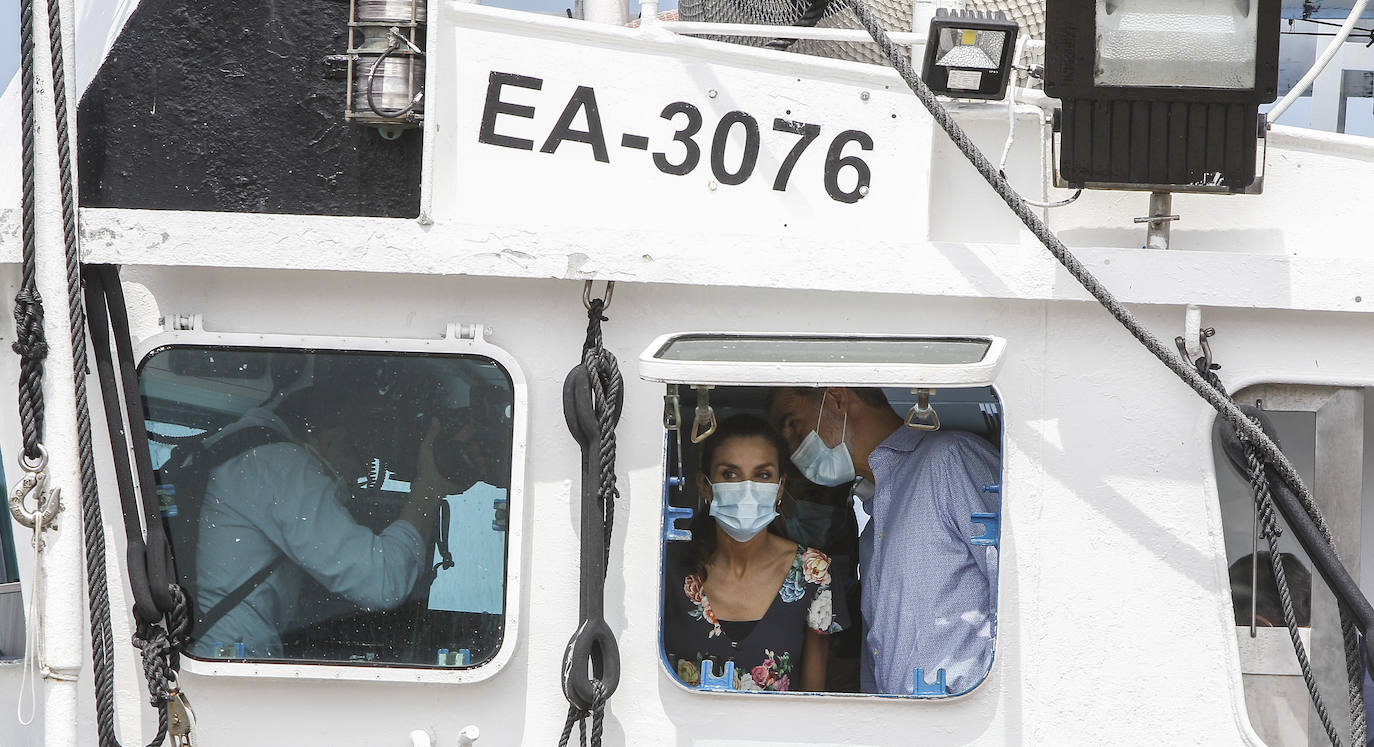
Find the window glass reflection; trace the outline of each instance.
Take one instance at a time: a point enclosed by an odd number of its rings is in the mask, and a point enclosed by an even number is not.
[[[422,666],[476,666],[494,657],[503,637],[508,493],[511,469],[513,388],[505,371],[489,358],[466,356],[262,349],[176,347],[155,352],[140,371],[162,513],[172,540],[179,576],[194,601],[195,620],[190,651],[195,657]]]

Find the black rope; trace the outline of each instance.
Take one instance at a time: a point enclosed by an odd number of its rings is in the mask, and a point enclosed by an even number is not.
[[[580,747],[588,747],[588,733],[586,725],[587,717],[591,718],[590,742],[592,747],[601,747],[603,737],[605,704],[607,699],[604,686],[598,681],[593,683],[593,687],[596,691],[596,697],[590,710],[584,710],[570,704],[564,727],[559,742],[559,747],[568,747],[574,723],[578,727]]]
[[[1292,491],[1323,537],[1330,543],[1331,534],[1311,493],[1290,461],[1258,425],[1251,421],[1225,393],[1216,389],[1201,375],[1136,320],[1134,316],[1082,263],[1052,231],[974,143],[915,72],[901,47],[894,42],[863,0],[844,0],[904,81],[954,144],[1011,210],[1062,266],[1146,349],[1212,407],[1255,449],[1263,460]],[[1348,639],[1356,632],[1344,630],[1348,621],[1343,613],[1343,631]],[[1350,695],[1352,709],[1358,699],[1352,684]],[[1353,682],[1356,665],[1347,662]],[[1354,720],[1357,726],[1363,727],[1363,717]]]
[[[36,93],[34,75],[34,35],[35,11],[33,0],[20,0],[21,81],[21,174],[22,186],[21,219],[22,269],[21,286],[15,298],[14,312],[16,335],[12,348],[20,357],[18,399],[24,452],[31,459],[37,459],[44,431],[44,403],[42,391],[44,364],[48,349],[43,326],[44,318],[42,302],[36,283],[35,180],[36,157],[35,152],[36,120],[34,110]]]
[[[79,268],[80,264],[62,32],[60,0],[48,0],[47,15],[63,226],[70,332],[73,348],[73,377],[77,403],[78,441],[81,452],[82,526],[85,549],[99,743],[104,747],[119,745],[115,734],[113,644],[109,610],[103,526],[96,489],[89,410],[85,389],[86,362],[85,331]],[[38,10],[33,0],[20,0],[22,171],[23,193],[21,207],[23,268],[20,288],[15,301],[16,340],[12,347],[20,356],[19,406],[25,454],[35,458],[44,433],[43,364],[48,348],[44,334],[42,300],[37,288],[35,212],[36,187],[34,50]]]
[[[190,612],[185,592],[176,584],[153,488],[154,479],[148,452],[145,420],[135,372],[125,304],[117,268],[107,265],[88,265],[84,267],[86,307],[92,353],[96,363],[125,528],[128,578],[133,598],[134,616],[137,626],[131,642],[140,650],[152,706],[158,711],[160,727],[153,744],[160,744],[165,738],[167,702],[176,692],[176,673],[179,668],[179,649],[189,640]],[[147,538],[138,518],[142,513],[147,524]],[[135,488],[134,467],[142,494]]]
[[[70,333],[73,351],[73,376],[76,399],[80,464],[83,533],[85,549],[98,736],[102,747],[119,745],[115,729],[113,638],[110,615],[103,526],[96,483],[89,409],[86,392],[87,364],[73,172],[71,153],[60,0],[48,0],[47,12],[63,226]],[[37,266],[28,255],[32,248],[33,158],[30,130],[35,126],[31,101],[27,109],[25,140],[30,148],[25,158],[26,204],[25,286],[16,302],[19,353],[29,360],[41,353],[43,345],[33,337],[34,324],[42,319],[36,287],[29,287],[30,273]],[[41,370],[36,378],[32,362],[26,372],[21,362],[21,412],[25,397],[41,402]],[[41,432],[42,405],[29,404],[25,427],[25,449],[30,449],[30,432]],[[32,61],[33,34],[29,27],[23,55],[27,61],[27,85],[32,93]],[[23,0],[28,12],[23,23],[34,23],[35,13],[31,0]]]
[[[1189,364],[1179,359],[1172,350],[1139,323],[1134,316],[1072,253],[998,171],[995,165],[982,153],[914,71],[901,49],[890,37],[862,0],[845,0],[897,71],[931,115],[980,174],[1031,232],[1082,287],[1112,314],[1134,338],[1259,448],[1264,458],[1293,490],[1305,507],[1316,507],[1310,492],[1291,463],[1268,437],[1244,415],[1234,403],[1214,390]],[[1324,521],[1318,526],[1329,537]]]
[[[614,519],[615,503],[619,495],[615,476],[616,448],[615,420],[623,394],[623,381],[616,357],[604,348],[601,323],[610,319],[604,316],[605,299],[593,299],[588,310],[589,321],[583,351],[583,363],[591,374],[594,407],[600,428],[600,452],[599,456],[600,478],[598,497],[603,516],[606,570],[608,574],[611,541]]]
[[[588,302],[588,326],[583,346],[582,365],[588,370],[592,397],[592,405],[597,421],[599,433],[597,505],[601,513],[604,570],[595,588],[584,588],[580,590],[584,598],[589,594],[604,595],[604,582],[609,570],[610,549],[614,522],[615,504],[619,496],[615,475],[617,449],[615,429],[623,397],[623,381],[616,357],[605,349],[601,324],[609,319],[604,316],[606,299],[593,299]],[[605,705],[610,695],[605,684],[600,678],[592,678],[592,701],[589,708],[582,708],[571,701],[558,747],[568,747],[574,723],[578,725],[579,743],[584,747],[588,744],[587,718],[591,718],[590,747],[601,747],[603,732]]]
[[[1248,441],[1240,436],[1245,452],[1247,479],[1254,498],[1260,534],[1268,543],[1271,569],[1274,576],[1283,616],[1308,693],[1329,740],[1337,747],[1342,744],[1338,731],[1329,714],[1316,681],[1306,649],[1302,641],[1279,545],[1282,530],[1276,516],[1265,465],[1258,450]],[[1220,379],[1205,358],[1198,358],[1194,367],[1216,390],[1230,397]],[[1363,745],[1362,739],[1355,744]]]

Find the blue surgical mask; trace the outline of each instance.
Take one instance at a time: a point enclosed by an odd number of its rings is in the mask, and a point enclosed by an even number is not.
[[[836,486],[852,482],[856,475],[852,457],[844,440],[847,430],[847,412],[842,427],[842,435],[840,443],[832,447],[825,444],[819,435],[818,430],[824,411],[825,393],[823,393],[817,425],[803,440],[797,449],[791,454],[791,459],[802,474],[810,481],[822,486]]]
[[[708,514],[714,517],[728,535],[739,542],[747,542],[769,525],[778,516],[775,506],[780,487],[778,483],[744,481],[711,483],[713,497]]]

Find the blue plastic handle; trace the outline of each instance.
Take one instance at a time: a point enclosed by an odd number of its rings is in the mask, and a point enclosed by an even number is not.
[[[721,676],[714,675],[714,662],[709,659],[702,659],[700,673],[700,684],[698,689],[705,691],[734,691],[735,665],[733,661],[725,662],[724,671]]]
[[[926,683],[925,674],[923,668],[915,668],[913,677],[914,683],[913,694],[919,697],[943,697],[947,695],[946,672],[942,667],[936,671],[936,679],[934,683]]]
[[[668,541],[686,541],[691,539],[691,531],[686,529],[680,529],[676,527],[676,522],[680,520],[689,520],[693,518],[695,510],[691,508],[684,508],[669,506],[665,508],[664,538]]]
[[[973,513],[970,520],[975,524],[982,525],[986,531],[981,535],[970,539],[970,543],[975,546],[998,547],[1000,543],[1000,515],[995,513]]]

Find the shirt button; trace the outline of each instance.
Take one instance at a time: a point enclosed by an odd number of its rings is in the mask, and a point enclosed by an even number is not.
[[[872,649],[872,654],[876,657],[879,653],[879,651],[876,647]]]

